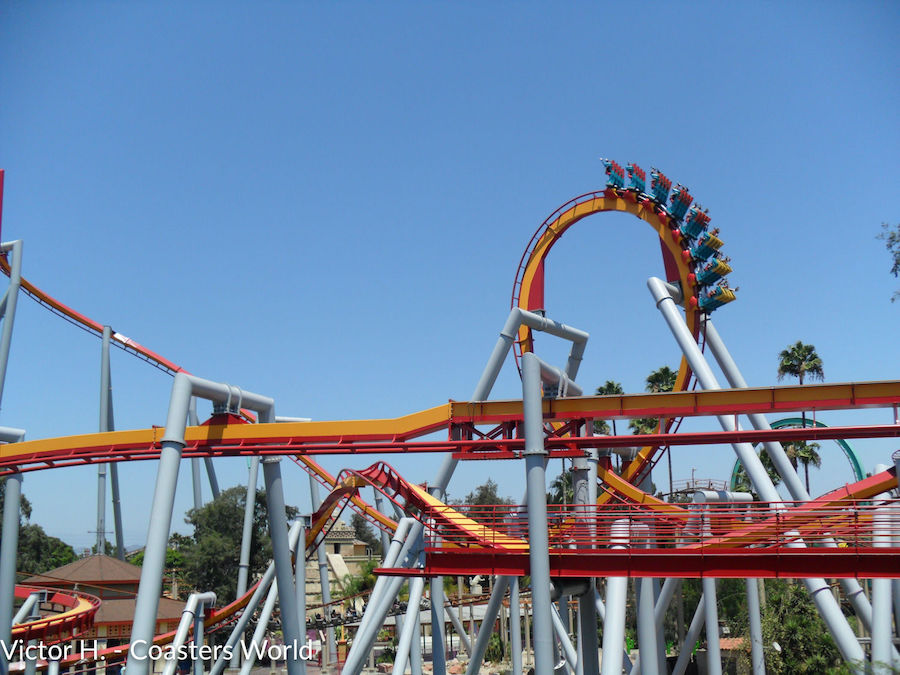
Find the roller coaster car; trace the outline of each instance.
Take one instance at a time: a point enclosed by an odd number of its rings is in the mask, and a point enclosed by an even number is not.
[[[651,169],[651,195],[663,208],[667,203],[672,184],[670,179],[656,169]]]
[[[733,270],[728,264],[721,260],[717,259],[713,259],[705,264],[700,271],[696,273],[695,279],[697,284],[701,286],[710,286],[728,274]]]
[[[605,167],[608,178],[606,185],[617,188],[624,188],[625,172],[623,168],[616,162],[612,160],[607,160],[602,160]]]
[[[635,164],[627,164],[626,168],[629,178],[629,189],[639,193],[644,193],[646,189],[646,175],[643,169]]]
[[[669,211],[673,218],[680,221],[686,213],[693,199],[686,188],[679,184],[672,190]]]
[[[710,222],[710,218],[706,212],[701,210],[699,204],[693,204],[687,215],[684,225],[681,226],[680,230],[683,235],[692,238],[696,238],[704,232]]]
[[[729,288],[725,288],[721,286],[718,286],[709,290],[706,294],[702,294],[698,302],[699,308],[706,313],[710,313],[719,307],[736,299],[735,292]]]

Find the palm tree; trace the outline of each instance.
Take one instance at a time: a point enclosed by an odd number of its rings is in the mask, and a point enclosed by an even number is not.
[[[818,469],[821,465],[821,458],[817,451],[821,446],[816,442],[811,443],[804,441],[794,441],[783,445],[786,453],[796,471],[798,464],[802,464],[804,468],[806,489],[809,493],[809,466],[811,465]]]
[[[804,377],[807,376],[811,379],[820,381],[824,380],[823,362],[816,352],[814,345],[807,345],[798,340],[795,344],[780,352],[778,369],[777,373],[779,382],[787,375],[798,378],[800,386],[804,384]],[[806,427],[805,411],[801,411],[802,425]]]
[[[621,383],[611,380],[607,380],[603,385],[597,388],[596,395],[620,395],[625,393]],[[595,420],[594,425],[594,433],[601,435],[609,435],[609,424],[604,420]],[[615,419],[612,419],[612,427],[613,435],[616,435]]]
[[[816,352],[814,345],[807,345],[799,341],[779,353],[778,380],[780,381],[787,375],[798,378],[800,386],[804,384],[805,377],[815,380],[822,381],[824,377],[823,364],[821,359]]]
[[[673,371],[668,366],[664,366],[650,373],[646,379],[646,387],[647,391],[652,393],[667,392],[671,392],[674,388],[677,377],[677,371]]]

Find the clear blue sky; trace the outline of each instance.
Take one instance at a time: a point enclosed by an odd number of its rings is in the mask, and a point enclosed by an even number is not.
[[[889,303],[897,283],[878,233],[882,222],[897,223],[899,6],[896,2],[644,3],[638,8],[597,3],[121,3],[3,2],[0,11],[0,166],[7,169],[2,238],[25,240],[24,276],[68,304],[176,361],[193,373],[273,396],[280,414],[332,419],[394,416],[470,395],[508,311],[515,266],[533,231],[559,204],[605,183],[600,157],[659,167],[707,206],[733,264],[739,300],[716,313],[717,324],[751,385],[774,385],[778,351],[795,340],[813,343],[822,357],[828,382],[900,378],[897,350],[900,303]],[[588,390],[611,378],[638,392],[647,373],[662,364],[677,365],[678,352],[648,297],[645,278],[662,272],[653,231],[635,218],[607,214],[584,221],[554,248],[548,269],[547,314],[593,334],[579,379]],[[26,428],[31,439],[97,430],[99,341],[21,298],[0,423]],[[96,468],[27,474],[23,489],[34,505],[33,520],[79,548],[94,541]],[[164,425],[171,379],[116,350],[112,357],[117,429]],[[121,468],[128,545],[144,538],[155,465],[132,463]],[[514,463],[474,463],[461,467],[450,490],[459,497],[491,475],[505,494],[519,496],[525,469]],[[675,450],[676,477],[727,477],[734,456],[728,447]],[[836,445],[826,444],[812,490],[818,493],[850,479]],[[399,458],[397,468],[414,481],[431,480],[438,458]],[[288,501],[309,508],[306,475],[286,465]],[[899,446],[891,440],[857,443],[869,470]],[[825,422],[887,422],[889,410],[824,416]],[[521,396],[511,361],[495,389],[495,398]],[[223,486],[244,482],[244,462],[229,459],[220,468]],[[190,503],[190,475],[182,471],[175,526]],[[561,363],[564,350],[545,338],[537,348],[546,359]]]

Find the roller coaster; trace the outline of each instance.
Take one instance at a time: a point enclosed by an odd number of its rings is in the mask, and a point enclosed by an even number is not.
[[[89,464],[114,467],[120,462],[158,460],[159,466],[130,643],[96,652],[96,667],[125,661],[128,675],[151,672],[150,645],[180,646],[210,631],[230,629],[226,644],[235,646],[259,611],[253,641],[262,641],[276,601],[285,643],[303,641],[303,626],[326,628],[325,661],[337,665],[333,627],[348,622],[354,630],[341,673],[361,673],[388,614],[403,615],[393,673],[422,673],[422,613],[430,612],[432,672],[445,673],[447,620],[467,646],[469,674],[477,673],[507,594],[512,673],[523,673],[523,634],[530,642],[535,673],[667,673],[661,623],[681,578],[703,578],[703,592],[672,671],[681,674],[706,622],[708,673],[721,673],[715,578],[746,578],[753,673],[765,673],[756,579],[776,577],[801,578],[851,671],[886,672],[900,664],[895,644],[900,628],[900,507],[896,499],[897,467],[884,465],[865,477],[854,454],[854,482],[811,499],[780,443],[803,440],[846,440],[899,437],[900,381],[748,388],[710,317],[737,297],[726,279],[732,270],[718,231],[687,189],[653,168],[648,190],[645,170],[605,159],[607,186],[565,202],[537,228],[518,263],[508,316],[470,401],[454,401],[392,419],[311,421],[275,417],[273,399],[196,376],[137,342],[77,312],[22,277],[21,243],[3,243],[0,268],[11,281],[1,303],[0,388],[4,379],[19,291],[50,311],[102,339],[101,381],[109,382],[109,346],[116,346],[174,377],[166,428],[112,431],[109,393],[101,402],[101,432],[25,441],[22,430],[0,428],[0,473],[6,480],[0,574],[0,639],[63,644],[89,629],[101,601],[83,593],[16,586],[15,559],[21,474]],[[652,226],[659,239],[665,279],[648,279],[653,300],[683,353],[673,392],[586,397],[575,380],[589,336],[585,332],[549,318],[543,301],[547,255],[568,229],[586,217],[604,212],[626,212]],[[250,514],[260,465],[263,469],[274,557],[266,573],[251,586],[246,575],[249,535],[246,526],[237,598],[216,609],[208,596],[191,595],[183,625],[167,634],[153,635],[180,461],[234,457],[250,457],[247,509]],[[377,582],[361,615],[331,616],[327,573],[321,578],[326,617],[306,618],[304,560],[323,555],[324,535],[346,507],[361,513],[382,532],[385,545]],[[651,494],[651,471],[666,449],[681,445],[731,445],[749,477],[755,494],[696,491],[693,503],[671,503]],[[527,489],[521,505],[480,508],[446,504],[446,491],[458,461],[506,460],[524,467]],[[472,642],[443,594],[442,576],[477,575],[496,577]],[[314,509],[308,528],[286,520],[279,460],[287,456],[309,473]],[[383,457],[398,453],[441,453],[444,464],[431,484],[406,480]],[[573,460],[574,500],[563,507],[546,504],[546,462],[559,456]],[[819,411],[892,408],[893,419],[881,425],[825,426],[814,419]],[[641,437],[594,434],[594,420],[658,418],[657,430]],[[512,350],[524,391],[520,400],[488,400],[494,382]],[[0,675],[21,669],[86,669],[82,656],[14,661],[0,652]],[[636,578],[638,657],[624,650],[627,578]],[[839,579],[845,599],[872,637],[868,654],[852,631],[825,578]],[[555,367],[536,356],[537,333],[572,343],[565,367]],[[334,477],[315,460],[321,455],[373,455],[379,460],[365,468],[349,468]],[[762,444],[792,500],[781,499],[752,445]],[[706,418],[722,426],[720,431],[679,431],[682,418]],[[766,416],[800,411],[814,415],[811,423],[769,423]],[[195,411],[198,397],[214,402],[213,416],[201,425]],[[560,606],[578,606],[576,627],[566,625]],[[722,388],[706,359],[710,352],[730,385]],[[289,675],[306,672],[303,659],[288,659]],[[210,663],[210,675],[219,675],[229,662],[223,656]],[[361,497],[363,487],[373,487],[379,498],[371,505]],[[872,579],[872,600],[864,593],[858,579]],[[407,583],[409,599],[400,606],[398,592]],[[626,460],[616,471],[612,456]],[[596,580],[605,579],[605,598]]]

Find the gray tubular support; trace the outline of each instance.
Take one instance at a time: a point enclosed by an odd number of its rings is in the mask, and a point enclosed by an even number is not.
[[[678,658],[672,671],[672,675],[683,675],[690,660],[694,646],[698,641],[705,617],[705,598],[701,595],[696,609],[688,630],[683,644],[681,645]]]
[[[510,593],[510,623],[509,621],[512,675],[522,675],[522,647],[520,623],[520,612],[519,581],[518,577],[512,577],[509,585]]]
[[[534,631],[535,672],[550,673],[553,667],[553,651],[550,587],[549,550],[547,520],[544,435],[540,378],[540,367],[536,356],[528,352],[522,357],[523,421],[525,437],[525,454],[530,567],[532,592]]]
[[[605,606],[599,595],[599,593],[595,588],[594,593],[594,603],[597,615],[604,624],[605,626],[606,615]],[[640,673],[637,669],[637,661],[633,666],[628,653],[623,646],[623,659],[622,663],[627,674],[630,675]]]
[[[16,563],[20,516],[22,474],[16,473],[7,476],[5,483],[5,493],[2,526],[2,537],[0,537],[0,640],[5,645],[10,645],[16,575]],[[0,427],[0,441],[17,442],[24,440],[25,430]],[[8,661],[0,648],[0,675],[8,675]]]
[[[205,593],[194,593],[190,594],[183,610],[181,618],[171,645],[172,653],[176,653],[186,643],[188,635],[197,615],[202,619],[204,606],[214,606],[216,598],[215,593],[209,592]],[[178,664],[178,659],[165,659],[162,675],[173,675]],[[195,644],[198,642],[195,637]]]
[[[341,672],[345,675],[358,675],[365,665],[365,660],[375,641],[386,616],[403,581],[402,577],[382,577],[378,579],[370,597],[367,608],[359,627],[343,668]],[[385,560],[384,567],[395,567],[402,566],[413,544],[418,538],[417,521],[411,518],[402,518],[394,535],[389,553]]]
[[[239,655],[240,651],[238,644],[250,619],[255,611],[263,595],[267,592],[275,577],[275,566],[271,563],[251,598],[234,627],[225,645],[234,655]],[[227,653],[224,649],[210,670],[210,675],[220,675],[226,668],[225,654]]]
[[[296,528],[298,532],[298,537],[296,543],[291,542],[291,548],[294,552],[294,571],[298,620],[304,644],[307,636],[306,629],[306,554],[305,547],[306,531],[302,520],[297,520],[291,528]]]
[[[135,607],[130,646],[126,667],[129,675],[148,675],[150,664],[146,654],[155,632],[157,610],[162,587],[162,578],[180,462],[191,397],[197,396],[221,403],[230,403],[234,397],[242,406],[259,412],[261,422],[272,422],[274,418],[274,403],[272,399],[238,389],[229,385],[214,382],[179,372],[174,377],[165,431],[162,440],[158,473],[150,515],[145,554]]]
[[[663,584],[655,603],[654,612],[654,619],[656,623],[656,629],[658,637],[664,635],[663,628],[664,618],[676,590],[683,580],[676,578],[667,578]],[[641,672],[641,659],[639,655],[635,661],[632,671],[632,675],[639,675]],[[664,664],[660,664],[661,669]]]
[[[432,654],[433,675],[446,675],[446,646],[444,606],[443,577],[430,579],[430,601],[431,623]]]
[[[467,633],[459,615],[456,609],[450,605],[446,605],[445,610],[447,615],[450,619],[455,631],[459,637],[466,654],[471,654],[472,646]]]
[[[410,653],[410,669],[412,675],[423,675],[423,658],[421,646],[422,639],[422,626],[419,621],[415,621],[413,628],[413,638]]]
[[[721,675],[722,671],[719,638],[715,579],[704,577],[702,581],[706,630],[707,644],[707,672],[711,675]]]
[[[382,546],[382,554],[383,556],[387,555],[391,540],[391,537],[385,529],[379,528]],[[380,491],[373,487],[372,489],[374,496],[374,503],[376,508],[380,513],[384,514],[383,505],[383,498]]]
[[[565,374],[571,381],[575,380],[585,349],[589,335],[584,331],[553,321],[542,316],[516,307],[511,310],[493,350],[471,397],[470,401],[483,401],[487,399],[517,334],[519,327],[524,324],[535,330],[544,332],[571,341],[572,345],[565,370]],[[442,499],[459,459],[447,455],[430,489],[437,498]]]
[[[741,372],[711,320],[707,318],[705,325],[706,342],[731,387],[736,388],[747,388],[747,384]],[[792,498],[797,501],[810,501],[810,496],[798,474],[791,464],[780,442],[765,442],[764,446],[766,451]],[[853,607],[855,612],[867,629],[871,632],[872,618],[872,608],[858,581],[852,578],[839,579],[840,585]],[[747,416],[753,428],[759,430],[768,430],[772,428],[764,415],[756,413]],[[827,546],[838,546],[834,540],[826,540],[821,543]]]
[[[600,613],[604,619],[604,626],[602,646],[603,654],[600,671],[602,675],[620,675],[623,667],[623,648],[625,636],[625,615],[628,579],[624,577],[611,577],[607,579],[606,610]],[[628,519],[620,519],[613,522],[611,526],[610,537],[611,548],[625,548],[629,542],[630,536],[630,527]],[[628,660],[627,653],[624,661]]]
[[[474,675],[479,672],[490,637],[493,632],[494,625],[497,618],[502,601],[508,587],[509,577],[498,577],[496,581],[475,640],[466,672],[466,675]]]
[[[7,252],[12,251],[10,266],[9,284],[4,298],[5,304],[2,313],[3,324],[0,336],[0,401],[2,401],[3,392],[14,323],[18,293],[21,284],[22,250],[23,245],[21,240],[17,240],[0,244],[0,251]]]
[[[693,370],[702,389],[707,390],[718,390],[720,386],[683,320],[671,296],[662,281],[656,278],[649,278],[648,286],[660,311]],[[824,580],[809,578],[804,582],[845,661],[852,670],[858,671],[866,656]],[[775,502],[782,501],[758,457],[749,443],[737,443],[732,445],[757,492],[764,501]],[[735,429],[734,421],[730,416],[720,415],[718,419],[723,429],[729,431]]]
[[[102,335],[101,352],[100,385],[99,418],[99,432],[109,432],[109,411],[111,391],[109,350],[111,335],[111,330],[109,326],[104,326]],[[99,463],[98,468],[97,518],[96,525],[96,555],[105,555],[105,537],[106,531],[105,518],[107,471],[107,463]]]
[[[756,578],[747,578],[746,587],[751,645],[751,663],[753,675],[765,675],[763,640],[761,624],[760,604],[758,583]]]
[[[59,661],[50,661],[47,667],[47,671],[48,675],[59,675]]]
[[[212,460],[212,458],[208,457],[203,458],[203,459],[211,489],[213,499],[217,499],[221,493]]]
[[[274,607],[279,594],[278,589],[278,582],[276,578],[271,585],[259,617],[259,620],[252,636],[250,644],[247,649],[247,653],[241,655],[246,657],[241,666],[239,675],[249,675],[256,661],[256,648],[260,649],[263,642]]]
[[[411,580],[406,614],[404,618],[402,630],[399,636],[395,662],[392,671],[394,675],[403,675],[410,657],[411,649],[419,649],[418,645],[413,645],[414,629],[419,622],[419,616],[420,604],[424,588],[424,578],[416,577]]]
[[[248,586],[249,565],[254,519],[259,467],[260,460],[258,456],[250,457],[248,472],[248,479],[242,528],[242,536],[240,554],[236,597],[240,597],[245,593]]]
[[[101,354],[100,422],[100,432],[113,431],[115,426],[114,421],[109,345],[112,332],[110,326],[104,326],[103,335],[103,344]],[[114,527],[116,550],[116,557],[124,562],[124,537],[117,463],[113,462],[109,466],[110,483],[113,511]],[[98,531],[104,529],[98,526]]]
[[[3,516],[2,539],[0,539],[0,640],[5,645],[11,644],[11,634],[16,574],[16,557],[19,527],[22,474],[10,474],[5,481],[5,494]],[[8,675],[8,661],[0,649],[0,675]]]
[[[190,460],[192,483],[192,489],[194,509],[199,509],[203,506],[201,480],[201,474],[202,470],[201,465],[200,458],[195,457]]]
[[[887,675],[892,672],[892,619],[891,580],[887,578],[874,578],[872,582],[872,599],[873,617],[871,635],[871,670],[874,675]],[[892,544],[892,514],[889,506],[877,503],[873,516],[873,547],[878,548],[889,548]],[[877,465],[874,473],[880,473],[888,468],[882,465]],[[880,499],[890,498],[889,493],[881,493]]]
[[[575,671],[578,665],[578,655],[576,650],[571,641],[558,609],[555,605],[551,605],[551,620],[558,642],[562,648],[564,657],[570,670]]]
[[[638,636],[639,656],[642,669],[641,672],[645,675],[659,675],[658,653],[657,644],[658,637],[654,613],[654,603],[653,578],[643,577],[637,580],[636,588],[638,589]]]
[[[290,549],[280,466],[281,457],[271,457],[263,460],[263,471],[266,488],[266,495],[269,529],[273,550],[273,555],[279,591],[278,598],[281,611],[281,619],[285,645],[289,648],[293,645],[296,651],[301,645],[301,635]],[[288,658],[287,668],[290,675],[302,675],[306,672],[302,661]]]
[[[14,617],[11,622],[13,626],[22,622],[29,616],[33,608],[39,601],[42,595],[42,592],[32,592],[25,600]]]
[[[316,550],[323,605],[328,606],[331,601],[330,585],[326,552],[324,548],[324,540],[316,542]],[[336,661],[336,646],[334,628],[330,626],[326,628],[326,648],[323,654],[323,665]],[[309,478],[311,504],[313,513],[317,512],[321,505],[321,501],[318,483],[311,472]]]
[[[248,471],[247,488],[247,493],[244,503],[244,517],[243,528],[241,532],[241,552],[238,561],[238,581],[236,597],[240,597],[247,592],[247,578],[250,572],[250,544],[253,537],[253,517],[256,510],[256,485],[259,478],[259,457],[251,457]],[[231,659],[230,668],[238,668],[241,664],[241,656],[239,650],[234,650]]]

